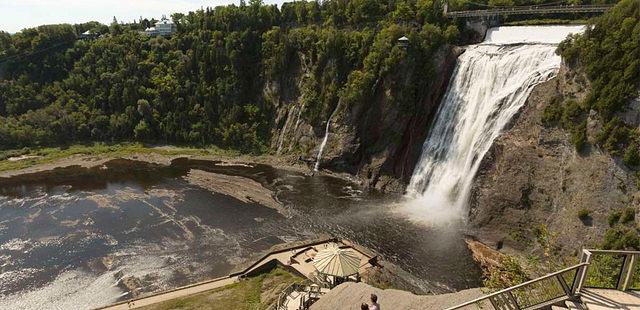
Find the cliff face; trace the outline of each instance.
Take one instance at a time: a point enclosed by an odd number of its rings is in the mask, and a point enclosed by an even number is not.
[[[373,100],[362,104],[347,106],[339,101],[330,125],[330,134],[322,156],[321,167],[335,171],[346,172],[360,176],[369,186],[388,191],[402,192],[421,153],[423,143],[428,131],[428,127],[437,110],[441,98],[445,92],[456,61],[461,49],[446,44],[438,50],[432,60],[431,72],[416,72],[409,62],[404,62],[392,73],[377,79],[371,90]],[[268,83],[263,96],[274,106],[276,116],[271,145],[272,150],[279,154],[295,154],[313,166],[325,133],[326,123],[331,115],[324,115],[319,123],[311,124],[304,116],[305,108],[304,101],[300,94],[304,79],[308,78],[310,66],[302,55],[294,60],[296,64],[286,80],[276,83]],[[413,74],[425,74],[429,80],[428,87],[408,105],[392,99],[403,94],[395,93],[407,86]],[[325,66],[334,66],[329,61]]]
[[[499,247],[503,246],[517,250],[553,250],[572,255],[583,246],[593,246],[602,241],[604,233],[608,227],[607,218],[612,211],[631,205],[637,205],[638,192],[633,173],[622,164],[592,145],[578,154],[570,141],[570,133],[557,126],[544,126],[541,120],[544,109],[554,97],[574,98],[579,102],[586,94],[587,85],[583,77],[563,67],[557,77],[536,87],[520,113],[494,144],[479,169],[472,191],[470,214],[470,222],[480,240]],[[601,123],[592,111],[589,116],[587,132],[591,141]],[[582,209],[589,210],[589,217],[580,219],[578,215]]]

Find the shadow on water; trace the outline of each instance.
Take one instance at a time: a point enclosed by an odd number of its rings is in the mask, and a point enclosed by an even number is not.
[[[444,291],[479,286],[480,271],[472,259],[457,229],[431,229],[413,223],[390,212],[390,207],[399,197],[364,191],[357,185],[345,180],[323,175],[312,176],[279,169],[266,165],[232,165],[211,161],[176,159],[168,166],[118,159],[93,168],[70,167],[0,179],[0,264],[2,272],[14,277],[0,277],[0,297],[6,296],[4,306],[14,306],[18,297],[28,298],[32,292],[45,291],[59,282],[62,275],[71,270],[81,270],[97,275],[113,272],[113,285],[120,285],[122,277],[133,276],[139,279],[143,292],[153,292],[224,274],[256,253],[282,242],[307,239],[326,234],[349,239],[375,250],[425,283],[427,288],[438,287]],[[197,187],[183,179],[191,169],[253,179],[274,192],[275,198],[285,205],[285,213]],[[115,301],[123,296],[108,296],[101,304]]]

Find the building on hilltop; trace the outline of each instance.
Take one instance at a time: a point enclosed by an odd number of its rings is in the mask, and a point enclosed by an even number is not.
[[[90,30],[88,30],[80,34],[80,39],[83,39],[88,40],[97,38],[99,34],[97,32]]]
[[[403,48],[407,48],[409,44],[409,40],[405,35],[397,40],[399,46]]]
[[[161,20],[153,27],[150,27],[144,30],[145,33],[151,36],[169,36],[176,32],[177,28],[175,24],[164,16],[163,16]]]

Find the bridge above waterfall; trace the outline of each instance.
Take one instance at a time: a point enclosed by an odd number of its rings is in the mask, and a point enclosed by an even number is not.
[[[551,14],[562,14],[585,13],[603,13],[613,6],[613,4],[603,4],[601,5],[544,5],[522,6],[491,8],[475,10],[453,11],[448,11],[448,5],[445,5],[444,15],[448,18],[465,18],[488,17],[498,16],[517,15]]]

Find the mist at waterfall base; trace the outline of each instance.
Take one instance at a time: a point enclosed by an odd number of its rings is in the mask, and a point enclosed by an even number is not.
[[[450,226],[465,222],[472,182],[482,160],[494,141],[523,105],[536,85],[555,77],[561,65],[561,59],[555,52],[557,45],[570,34],[582,32],[584,26],[518,26],[490,28],[483,43],[466,47],[464,52],[459,58],[448,88],[444,96],[423,147],[423,151],[407,188],[405,200],[397,209],[413,220],[434,226]]]

